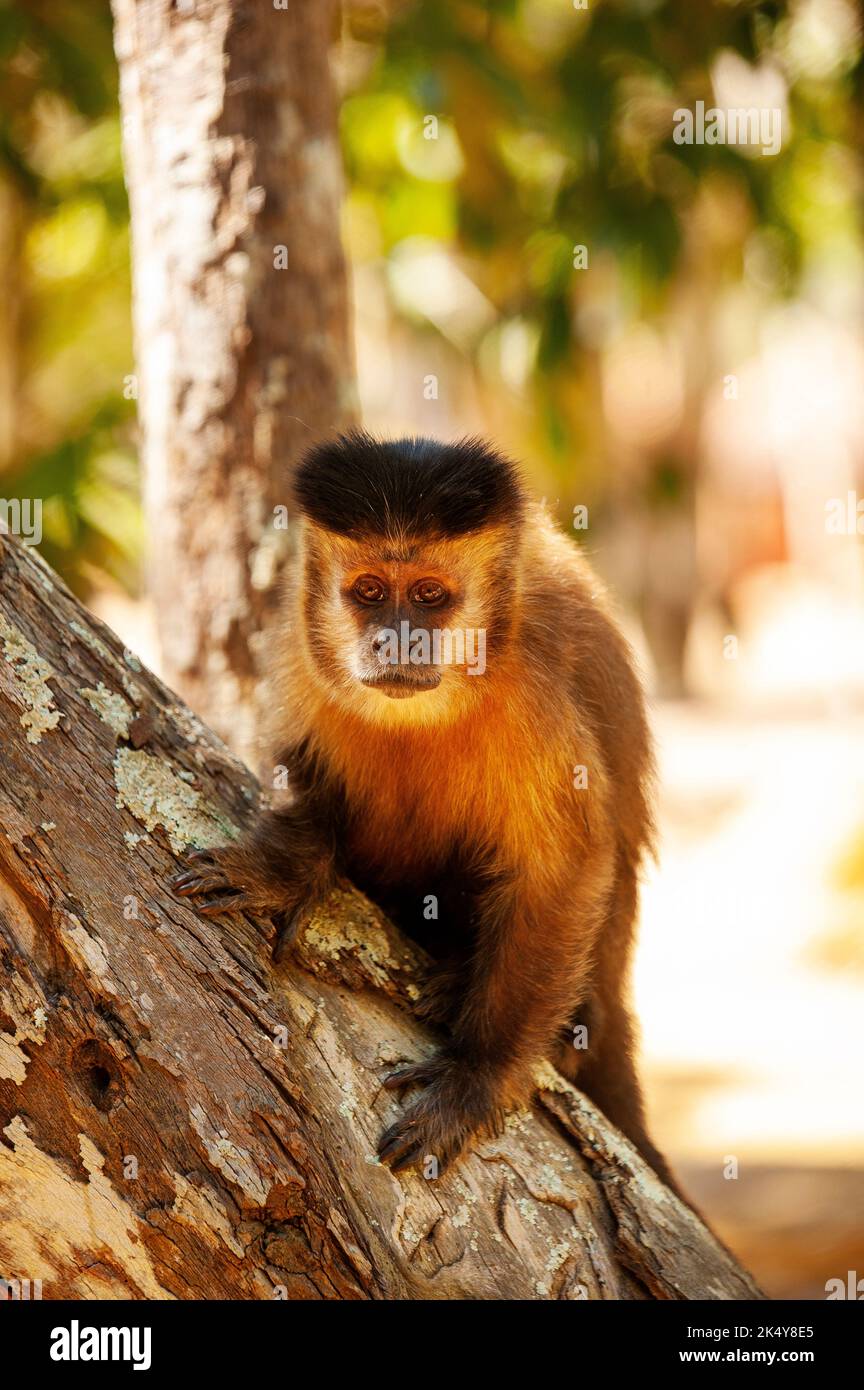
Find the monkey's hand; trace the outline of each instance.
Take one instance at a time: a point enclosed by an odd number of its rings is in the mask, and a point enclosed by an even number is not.
[[[256,845],[242,841],[214,849],[194,851],[186,855],[186,869],[170,881],[171,889],[179,896],[195,899],[195,908],[204,916],[213,917],[230,912],[240,911],[272,919],[278,931],[273,954],[278,961],[295,937],[299,925],[326,890],[311,866],[294,865],[288,873],[283,863],[278,870],[269,866],[256,851]]]
[[[503,1105],[499,1089],[490,1070],[449,1054],[444,1050],[425,1061],[399,1070],[384,1079],[384,1088],[400,1091],[412,1086],[423,1086],[422,1094],[408,1105],[399,1119],[382,1133],[378,1146],[378,1158],[396,1171],[435,1159],[439,1174],[457,1157],[472,1134],[491,1136],[500,1132],[503,1125]]]

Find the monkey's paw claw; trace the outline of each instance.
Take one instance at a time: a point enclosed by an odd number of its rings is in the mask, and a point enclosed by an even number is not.
[[[398,1172],[427,1157],[428,1152],[423,1130],[418,1127],[417,1122],[406,1116],[387,1128],[381,1135],[378,1146],[378,1157],[381,1162],[389,1165],[393,1172]],[[439,1173],[446,1166],[446,1162],[441,1155],[436,1154]]]
[[[401,1069],[385,1078],[383,1085],[388,1089],[401,1090],[414,1085],[424,1086],[422,1094],[407,1106],[402,1116],[382,1133],[378,1146],[378,1158],[395,1172],[435,1159],[435,1176],[443,1172],[460,1153],[471,1135],[480,1132],[490,1134],[499,1131],[503,1118],[490,1079],[482,1070],[440,1054],[431,1059]]]
[[[201,850],[189,853],[186,857],[188,868],[170,880],[169,886],[177,896],[196,898],[195,908],[204,916],[216,916],[224,912],[241,910],[255,907],[243,886],[234,882],[228,867],[217,850]]]

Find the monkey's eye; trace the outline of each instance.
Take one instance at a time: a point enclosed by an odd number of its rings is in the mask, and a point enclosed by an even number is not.
[[[435,607],[444,602],[447,597],[447,592],[441,584],[431,579],[426,579],[417,582],[410,591],[410,596],[413,602],[424,606]]]
[[[386,589],[380,580],[370,575],[362,575],[352,584],[352,594],[361,603],[371,605],[382,602],[386,597]]]

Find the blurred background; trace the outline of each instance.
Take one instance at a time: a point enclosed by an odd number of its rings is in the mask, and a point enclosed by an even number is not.
[[[864,1271],[864,1122],[861,1079],[864,984],[864,246],[861,223],[862,19],[852,0],[693,4],[687,0],[499,0],[493,3],[346,0],[333,50],[345,179],[342,232],[352,286],[358,391],[363,422],[375,432],[488,435],[524,461],[534,486],[611,586],[652,693],[661,772],[662,855],[647,884],[636,979],[654,1130],[698,1202],[773,1297],[824,1297],[826,1280]],[[109,0],[0,0],[0,494],[43,499],[43,555],[157,671],[161,660],[144,582],[127,198],[124,188],[117,72]],[[701,101],[721,107],[781,110],[781,151],[673,142],[674,111]]]

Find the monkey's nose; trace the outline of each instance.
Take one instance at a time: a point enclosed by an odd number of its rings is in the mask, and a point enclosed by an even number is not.
[[[386,634],[382,632],[377,635],[372,641],[371,646],[374,654],[379,654],[382,647],[387,639]]]

